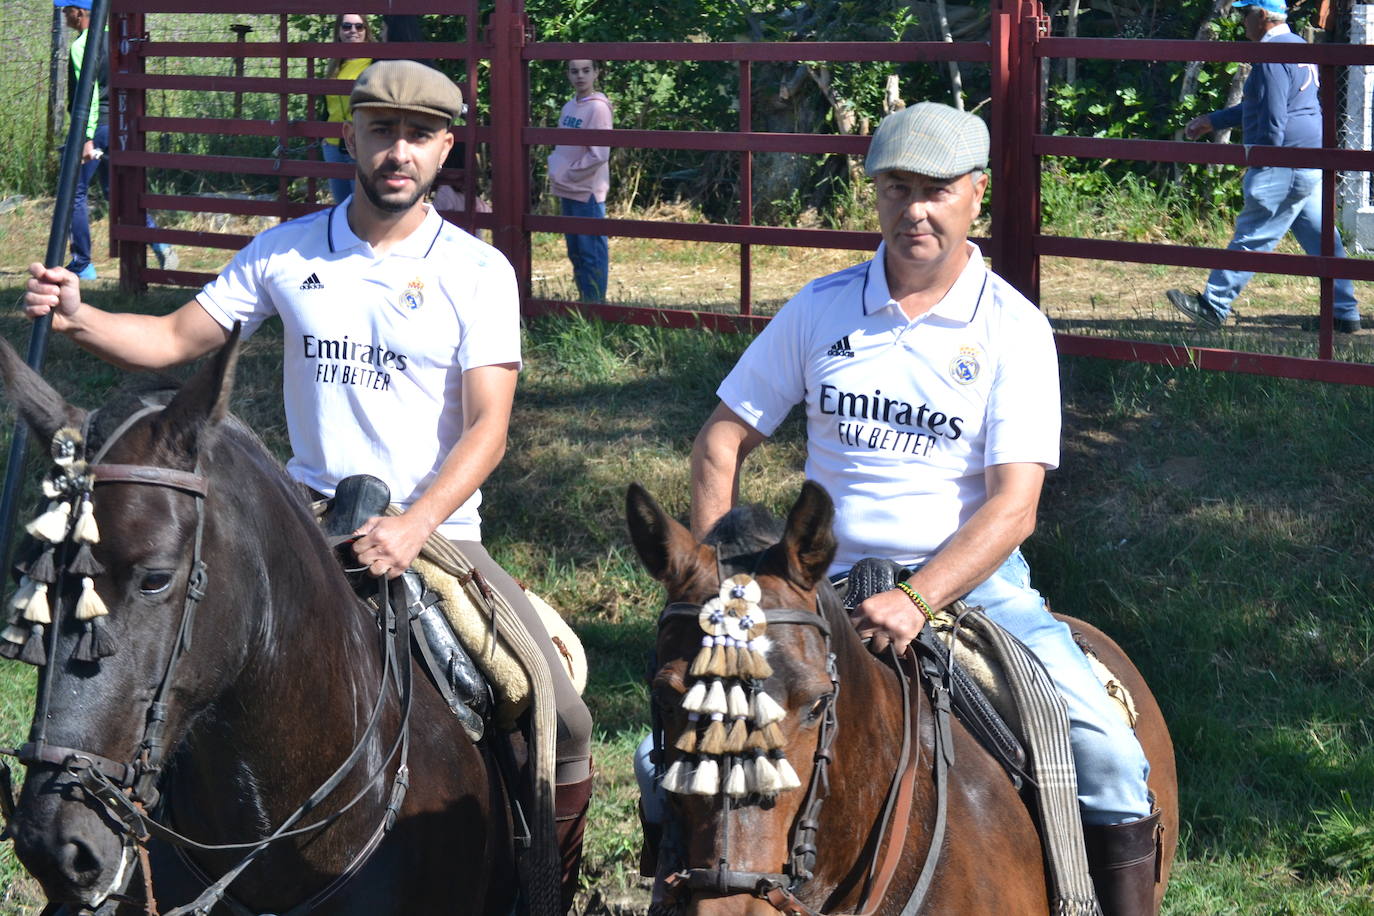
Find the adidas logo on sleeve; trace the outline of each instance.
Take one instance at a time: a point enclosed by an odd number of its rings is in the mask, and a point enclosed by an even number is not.
[[[320,290],[324,288],[323,284],[316,273],[312,272],[306,280],[298,287],[302,290]]]
[[[852,358],[856,355],[851,347],[848,334],[833,343],[827,351],[826,356],[842,356]]]

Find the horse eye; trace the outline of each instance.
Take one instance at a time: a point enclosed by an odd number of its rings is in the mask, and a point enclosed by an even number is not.
[[[815,700],[809,709],[804,720],[808,725],[819,720],[824,714],[827,707],[833,698],[833,694],[825,694]]]
[[[146,573],[139,584],[140,592],[146,596],[156,595],[166,590],[170,585],[172,578],[171,572],[159,572]]]

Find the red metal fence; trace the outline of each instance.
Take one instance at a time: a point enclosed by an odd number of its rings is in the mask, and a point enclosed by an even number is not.
[[[517,268],[526,315],[574,308],[609,320],[726,329],[760,326],[766,319],[752,310],[752,245],[776,245],[872,251],[877,233],[752,225],[752,156],[758,152],[863,155],[867,137],[755,132],[750,104],[753,63],[803,61],[967,62],[988,65],[991,75],[990,124],[996,192],[989,239],[982,240],[995,270],[1038,303],[1042,256],[1200,267],[1222,267],[1320,277],[1322,315],[1317,359],[1068,334],[1057,334],[1060,352],[1374,386],[1374,366],[1332,360],[1332,279],[1374,280],[1374,262],[1334,258],[1335,170],[1374,170],[1374,153],[1054,136],[1039,133],[1041,61],[1051,58],[1176,61],[1279,61],[1315,63],[1321,67],[1326,146],[1335,147],[1336,67],[1374,64],[1374,47],[1050,38],[1039,0],[993,0],[989,41],[952,43],[539,43],[531,40],[520,0],[499,0],[483,22],[475,0],[371,0],[349,8],[366,13],[456,15],[465,19],[465,42],[353,45],[288,42],[287,13],[334,14],[338,4],[312,0],[267,3],[262,0],[112,0],[113,240],[120,254],[122,283],[131,288],[159,282],[195,286],[209,275],[151,269],[146,265],[145,242],[237,249],[249,240],[244,235],[145,228],[142,213],[148,209],[293,218],[322,206],[290,199],[292,178],[348,177],[351,167],[286,157],[291,143],[337,135],[337,126],[289,116],[290,97],[347,93],[348,84],[316,77],[314,60],[365,55],[377,58],[415,57],[462,62],[464,96],[492,116],[488,125],[471,116],[460,129],[466,160],[463,171],[443,176],[462,182],[467,202],[477,200],[477,150],[482,147],[490,164],[491,213],[446,214],[469,229],[486,228]],[[581,131],[579,142],[625,147],[735,152],[739,154],[739,220],[733,224],[614,219],[594,220],[536,214],[531,208],[531,148],[564,140],[558,129],[531,126],[527,68],[532,61],[559,61],[573,57],[609,60],[724,61],[738,66],[739,131],[733,133],[635,130]],[[1040,162],[1042,156],[1323,168],[1323,257],[1312,257],[1050,236],[1040,230]],[[580,304],[532,297],[530,232],[577,232],[739,245],[739,313]],[[273,42],[158,42],[144,32],[147,13],[280,13],[279,35]],[[153,118],[144,110],[147,91],[271,92],[280,98],[276,119]],[[146,169],[194,170],[278,176],[275,201],[149,194]],[[145,136],[152,132],[255,135],[278,138],[277,154],[271,158],[204,156],[146,150]],[[261,57],[278,61],[278,76],[169,76],[146,73],[149,59]],[[486,63],[486,85],[478,84],[479,61]],[[306,61],[304,78],[291,71]]]

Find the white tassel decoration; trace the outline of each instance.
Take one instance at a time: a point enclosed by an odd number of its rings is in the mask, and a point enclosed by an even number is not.
[[[702,706],[701,711],[709,713],[719,713],[724,714],[729,711],[725,691],[721,680],[716,679],[711,682],[705,701]]]
[[[763,756],[756,756],[754,762],[754,789],[759,794],[767,796],[775,795],[780,791],[781,785],[778,772],[769,759]]]
[[[16,622],[12,620],[0,633],[0,639],[14,644],[22,647],[28,640],[30,633],[29,629],[21,626]]]
[[[703,711],[703,707],[707,694],[707,684],[703,681],[697,681],[689,690],[682,702],[682,708],[693,713],[699,713]]]
[[[98,543],[100,539],[98,527],[94,517],[92,504],[90,498],[86,497],[82,501],[77,520],[73,528],[73,539],[78,542],[93,544]]]
[[[33,623],[40,623],[47,624],[51,623],[51,616],[47,598],[47,585],[40,582],[35,584],[34,592],[24,607],[23,618]]]
[[[94,588],[94,583],[92,577],[82,577],[82,590],[76,606],[76,619],[81,622],[108,615],[108,609]]]
[[[731,764],[725,786],[725,794],[732,797],[739,797],[749,794],[749,789],[744,767],[737,757]]]
[[[779,704],[765,691],[760,690],[754,695],[753,712],[753,720],[757,726],[762,727],[774,722],[778,722],[785,718],[786,710]]]
[[[662,787],[664,791],[679,794],[685,794],[689,778],[687,765],[680,758],[670,766],[662,781]]]
[[[10,602],[10,607],[14,610],[23,612],[33,595],[37,585],[35,581],[26,576],[22,576],[20,582],[19,587],[13,596]]]
[[[705,759],[698,764],[692,777],[691,786],[691,794],[710,796],[718,794],[720,788],[719,779],[719,764],[713,759]]]
[[[69,503],[63,502],[51,502],[44,514],[26,525],[26,531],[32,536],[40,540],[54,544],[60,543],[65,540],[71,513],[71,507]]]
[[[781,789],[786,790],[801,787],[801,782],[794,768],[785,757],[778,757],[772,761],[778,774]]]
[[[731,718],[743,718],[748,716],[750,712],[750,704],[747,696],[743,688],[738,682],[731,686],[728,695],[728,713]]]

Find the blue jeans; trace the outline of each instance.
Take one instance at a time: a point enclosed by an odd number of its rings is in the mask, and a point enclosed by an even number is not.
[[[354,164],[355,160],[350,156],[342,141],[337,144],[322,141],[321,146],[322,156],[325,161],[331,163]],[[353,193],[354,185],[352,178],[345,179],[332,177],[328,179],[332,197],[335,204],[340,204]]]
[[[1030,586],[1028,564],[1017,549],[991,577],[964,597],[968,604],[982,607],[984,614],[1024,643],[1041,662],[1066,701],[1082,821],[1087,827],[1115,824],[1142,818],[1150,813],[1147,779],[1150,766],[1134,733],[1124,722],[1086,658],[1074,642],[1068,626],[1051,616],[1041,595]],[[647,821],[660,823],[669,817],[665,796],[653,779],[650,735],[636,750],[635,769]]]
[[[109,169],[106,157],[109,151],[109,125],[99,125],[92,139],[94,148],[102,153],[101,157],[80,164],[72,205],[72,212],[70,224],[70,246],[71,260],[67,266],[74,272],[82,272],[91,262],[92,249],[89,212],[89,192],[92,180],[98,178],[107,202],[110,194]],[[151,216],[145,213],[145,225],[149,228],[156,228]]]
[[[1066,702],[1082,820],[1086,826],[1110,825],[1145,817],[1151,812],[1146,781],[1150,767],[1132,729],[1126,725],[1082,652],[1074,642],[1069,627],[1049,614],[1042,596],[1030,585],[1029,567],[1018,549],[990,578],[972,590],[964,599],[970,606],[981,606],[985,615],[1025,644],[1044,666]]]
[[[572,264],[580,300],[584,302],[599,302],[604,300],[608,284],[609,258],[608,237],[602,236],[567,234],[565,238],[568,256]],[[605,218],[605,203],[596,201],[590,194],[588,200],[581,201],[560,197],[561,214],[565,216]]]
[[[1274,167],[1251,167],[1243,177],[1244,208],[1237,218],[1233,239],[1228,246],[1228,250],[1271,251],[1290,229],[1305,252],[1310,255],[1320,255],[1321,207],[1319,193],[1321,186],[1321,170]],[[1253,276],[1253,272],[1215,269],[1211,272],[1202,297],[1224,317],[1229,313],[1230,305]],[[1337,279],[1334,286],[1334,316],[1343,319],[1358,319],[1359,315],[1352,280]],[[1344,258],[1345,252],[1338,229],[1335,238],[1335,256]]]

